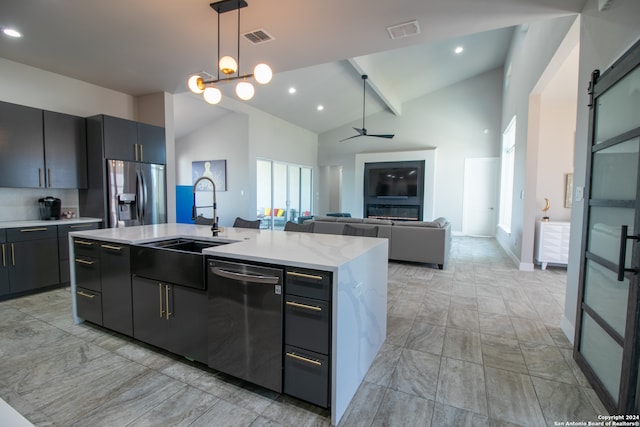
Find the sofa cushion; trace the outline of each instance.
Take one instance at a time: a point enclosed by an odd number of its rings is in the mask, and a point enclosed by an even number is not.
[[[315,221],[334,222],[338,221],[338,217],[319,216],[317,216],[317,215],[313,217],[314,222]]]
[[[363,221],[363,219],[362,218],[344,217],[338,217],[337,220],[337,222],[346,223],[362,223]]]
[[[364,218],[363,223],[366,224],[386,225],[393,225],[393,222],[390,220],[386,220],[374,218]]]
[[[436,228],[442,228],[446,222],[442,223],[439,219],[432,221],[400,221],[394,222],[394,226],[419,227]]]

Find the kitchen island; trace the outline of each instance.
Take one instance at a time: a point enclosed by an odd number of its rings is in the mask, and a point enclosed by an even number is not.
[[[328,364],[329,368],[329,402],[332,424],[336,425],[340,420],[386,338],[387,266],[388,243],[386,239],[277,231],[228,228],[213,237],[208,226],[181,224],[160,224],[155,225],[73,232],[70,236],[70,259],[75,259],[73,239],[88,239],[131,247],[168,239],[191,239],[225,244],[204,249],[202,253],[207,257],[238,261],[281,266],[285,268],[326,272],[330,280],[330,324]],[[77,323],[84,320],[78,313],[76,275],[72,262],[72,288],[74,317]]]

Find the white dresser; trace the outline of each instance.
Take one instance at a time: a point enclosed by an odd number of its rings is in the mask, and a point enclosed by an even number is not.
[[[541,267],[544,271],[548,263],[563,265],[567,265],[568,259],[570,236],[570,222],[546,221],[536,220],[536,226],[535,255],[537,263],[541,263]]]

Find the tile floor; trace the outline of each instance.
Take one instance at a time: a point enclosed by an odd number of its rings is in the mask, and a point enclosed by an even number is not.
[[[415,264],[389,263],[388,338],[339,426],[553,426],[555,421],[587,421],[607,412],[571,358],[571,345],[558,327],[564,306],[565,269],[553,268],[520,273],[493,239],[454,237],[450,261],[443,271]],[[69,288],[0,303],[0,396],[37,426],[329,426],[328,412],[201,367],[88,324],[72,325]]]

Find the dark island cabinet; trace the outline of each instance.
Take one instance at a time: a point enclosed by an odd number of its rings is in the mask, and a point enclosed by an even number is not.
[[[38,109],[4,102],[0,102],[0,187],[33,188],[45,187],[43,132],[43,119],[42,110]]]
[[[324,271],[287,267],[285,278],[284,339],[285,346],[284,369],[284,393],[323,407],[328,407],[330,402],[330,369],[329,362],[331,351],[331,299],[332,273]]]
[[[47,227],[35,227],[11,228],[6,230],[7,238],[7,263],[9,267],[9,280],[11,293],[21,293],[60,284],[58,246],[58,237],[56,225]]]
[[[103,326],[129,336],[133,336],[132,298],[130,264],[130,250],[129,245],[101,242],[100,247],[101,279],[102,316]]]
[[[48,188],[59,188],[76,189],[87,188],[86,122],[84,118],[45,110],[43,114],[44,134],[44,147],[46,171],[45,181]]]
[[[0,248],[1,252],[0,273],[0,296],[6,295],[10,293],[10,288],[8,271],[9,261],[8,254],[9,256],[8,246],[6,242],[6,234],[5,230],[0,230]]]
[[[134,338],[202,363],[207,363],[207,308],[208,300],[206,292],[133,275],[132,277]]]
[[[95,222],[90,223],[83,223],[64,225],[58,225],[58,245],[60,269],[60,284],[68,284],[70,281],[69,244],[68,233],[72,231],[95,229],[99,228],[99,223]]]
[[[97,145],[101,141],[104,148],[104,158],[108,159],[162,164],[166,164],[165,128],[141,123],[125,119],[105,115],[101,115],[88,119],[102,124],[101,133],[96,133],[91,143]],[[101,135],[102,140],[98,141]]]

